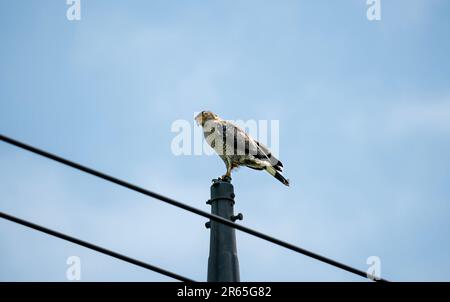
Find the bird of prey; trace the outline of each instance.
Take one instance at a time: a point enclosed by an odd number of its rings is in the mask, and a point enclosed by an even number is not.
[[[228,121],[222,119],[217,115],[210,111],[203,111],[194,118],[197,124],[203,128],[204,136],[207,142],[223,160],[227,169],[226,174],[222,176],[222,179],[231,179],[231,170],[243,165],[256,170],[264,170],[288,187],[290,182],[281,174],[283,165],[278,159],[273,156],[268,148],[251,137],[236,125]]]

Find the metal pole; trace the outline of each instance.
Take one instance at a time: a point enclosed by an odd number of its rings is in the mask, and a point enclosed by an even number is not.
[[[214,221],[210,221],[206,223],[206,227],[210,229],[210,250],[208,262],[208,269],[207,282],[240,282],[239,268],[236,245],[235,229]],[[231,180],[214,179],[211,188],[211,199],[207,202],[211,207],[211,213],[233,221],[243,218],[242,214],[234,215],[234,200],[235,194]]]

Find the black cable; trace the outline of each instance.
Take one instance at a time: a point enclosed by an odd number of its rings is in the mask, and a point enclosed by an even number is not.
[[[135,265],[161,274],[181,281],[188,282],[195,282],[195,281],[185,277],[158,267],[123,255],[107,249],[73,237],[64,234],[44,227],[21,219],[7,214],[0,211],[0,218],[2,218],[22,225],[47,234],[82,246],[110,256],[124,261]]]
[[[188,211],[221,223],[257,237],[307,256],[320,261],[365,278],[370,279],[366,272],[362,271],[339,262],[312,252],[270,236],[257,231],[235,223],[216,215],[208,213],[154,192],[145,189],[108,175],[92,169],[50,153],[7,137],[3,135],[0,135],[0,139],[7,143],[61,163],[111,182],[148,196],[155,198],[164,202]],[[386,281],[388,280],[380,279],[378,281]]]

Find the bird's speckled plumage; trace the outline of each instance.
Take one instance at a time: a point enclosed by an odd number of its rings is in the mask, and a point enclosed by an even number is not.
[[[281,174],[283,165],[278,159],[273,156],[268,148],[252,138],[239,127],[231,122],[222,119],[217,115],[209,111],[203,111],[195,117],[196,122],[203,128],[205,138],[208,143],[222,159],[226,165],[227,171],[223,178],[230,178],[232,169],[241,166],[246,166],[253,169],[260,170],[265,170],[285,185],[289,186],[289,181]]]

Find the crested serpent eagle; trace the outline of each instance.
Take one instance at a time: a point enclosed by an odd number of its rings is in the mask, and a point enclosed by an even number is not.
[[[245,166],[257,170],[264,170],[288,187],[290,181],[284,177],[281,173],[284,165],[276,158],[272,154],[268,148],[251,137],[238,126],[228,121],[222,119],[217,115],[209,111],[203,111],[195,117],[195,120],[203,129],[204,136],[207,142],[221,158],[224,162],[226,166],[226,174],[222,176],[222,179],[230,179],[232,170],[240,166]]]

